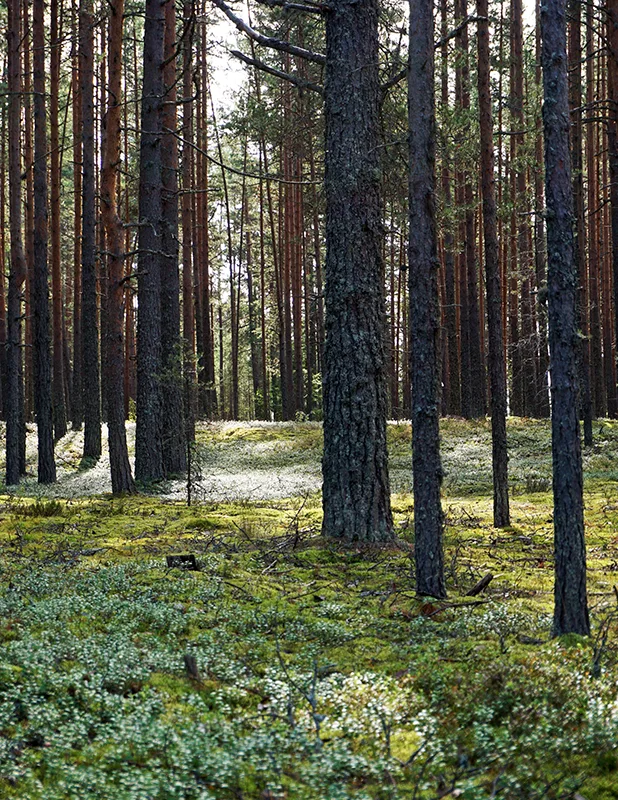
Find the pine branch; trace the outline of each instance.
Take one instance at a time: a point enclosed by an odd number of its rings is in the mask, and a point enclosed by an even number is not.
[[[316,92],[321,95],[323,94],[323,86],[303,79],[288,73],[269,66],[260,60],[251,57],[237,50],[231,50],[230,53],[240,60],[247,64],[276,77],[287,81],[302,89],[308,89]]]
[[[297,46],[285,41],[263,35],[246,23],[241,17],[237,16],[223,0],[212,0],[215,6],[221,10],[235,25],[238,29],[258,44],[262,46],[271,48],[323,65],[327,62],[323,54],[313,52]]]

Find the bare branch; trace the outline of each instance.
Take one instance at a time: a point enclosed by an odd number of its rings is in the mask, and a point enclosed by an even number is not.
[[[282,8],[287,11],[300,11],[306,13],[323,14],[330,10],[330,6],[322,3],[308,4],[304,4],[292,2],[287,2],[287,0],[258,0],[259,3],[271,7],[277,6]]]
[[[276,77],[287,81],[302,89],[308,89],[316,92],[321,95],[323,94],[323,86],[303,79],[288,73],[269,66],[257,59],[251,57],[237,50],[230,50],[231,54],[245,63],[263,71]]]
[[[249,25],[240,17],[235,14],[223,0],[212,0],[215,6],[221,10],[235,25],[238,29],[258,44],[265,47],[269,47],[323,65],[327,62],[323,54],[313,52],[284,41],[271,37],[265,36],[254,29]]]

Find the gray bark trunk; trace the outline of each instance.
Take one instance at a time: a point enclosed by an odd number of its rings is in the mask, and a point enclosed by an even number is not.
[[[378,0],[334,0],[326,17],[327,64],[325,90],[326,144],[326,285],[325,290],[326,330],[323,385],[324,394],[323,535],[347,541],[384,542],[393,538],[386,442],[387,368],[385,329],[384,268],[382,257],[382,218],[380,160],[378,47]]]
[[[587,602],[583,504],[583,481],[577,395],[577,350],[578,346],[576,302],[577,276],[574,257],[573,206],[569,144],[569,109],[567,79],[565,0],[546,0],[541,7],[541,24],[544,97],[543,115],[545,139],[546,199],[547,211],[549,336],[551,381],[555,562],[555,590],[554,635],[572,632],[588,636],[590,630]]]
[[[440,493],[442,478],[439,425],[441,368],[440,363],[440,324],[438,282],[439,266],[435,219],[435,133],[433,16],[431,0],[410,0],[410,53],[408,91],[409,125],[409,268],[413,449],[414,528],[415,538],[416,586],[418,594],[441,598],[446,595],[443,561],[443,517]]]

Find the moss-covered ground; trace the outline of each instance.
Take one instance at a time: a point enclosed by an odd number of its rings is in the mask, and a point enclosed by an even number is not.
[[[441,797],[611,800],[618,797],[618,578],[618,425],[607,422],[595,424],[595,444],[586,454],[586,518],[593,637],[551,639],[552,587],[552,526],[549,424],[511,420],[512,529],[499,531],[491,526],[489,425],[448,419],[443,425],[448,601],[428,602],[415,598],[412,551],[413,505],[409,492],[410,428],[402,423],[389,428],[398,545],[387,550],[344,548],[320,539],[320,494],[192,505],[143,494],[135,498],[28,496],[28,487],[0,499],[0,797],[39,800],[331,799],[362,798],[428,800]],[[321,432],[318,425],[225,425],[200,428],[200,469],[206,474],[220,462],[237,471],[319,466]],[[198,570],[168,568],[166,555],[194,554]],[[483,594],[471,599],[466,592],[488,572],[495,576]]]

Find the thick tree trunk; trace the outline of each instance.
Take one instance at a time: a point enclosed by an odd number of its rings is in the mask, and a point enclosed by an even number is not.
[[[20,125],[21,127],[21,112],[20,17],[21,11],[20,0],[9,0],[7,38],[8,60],[8,76],[9,202],[10,251],[10,268],[8,286],[7,331],[7,380],[4,404],[6,423],[6,466],[5,481],[7,485],[18,484],[21,472],[21,442],[24,437],[23,390],[21,383],[21,293],[26,277],[26,265],[22,237]]]
[[[162,452],[161,406],[161,269],[162,247],[162,138],[163,60],[165,27],[164,8],[159,0],[147,0],[144,33],[144,69],[142,93],[140,159],[138,267],[137,376],[137,412],[135,458],[135,476],[138,481],[149,482],[160,480],[164,477]]]
[[[552,442],[554,489],[555,589],[554,636],[571,632],[588,635],[590,631],[587,603],[583,502],[583,481],[577,398],[577,320],[576,303],[577,275],[574,261],[573,206],[569,145],[569,108],[567,74],[565,0],[545,0],[541,7],[542,58],[544,94],[543,117],[544,121],[548,257],[548,287],[552,420]]]
[[[384,267],[382,260],[382,209],[380,188],[379,85],[378,62],[378,0],[334,0],[326,17],[327,64],[325,90],[326,148],[326,334],[323,383],[324,396],[323,535],[347,541],[377,542],[390,541],[393,536],[386,444],[387,368],[385,333]]]
[[[105,385],[112,494],[134,493],[135,489],[129,462],[125,426],[124,389],[124,343],[123,339],[124,305],[124,232],[117,208],[117,174],[120,157],[120,132],[121,94],[123,15],[124,0],[111,0],[110,8],[108,56],[109,60],[109,96],[105,122],[106,135],[101,178],[101,211],[105,229],[108,256],[107,293],[107,314],[105,374],[106,378]]]
[[[490,86],[490,61],[488,7],[488,0],[477,0],[478,32],[478,80],[481,157],[481,176],[483,207],[483,226],[485,250],[485,265],[487,304],[491,417],[492,425],[492,455],[494,502],[493,507],[494,527],[504,527],[510,524],[508,485],[508,459],[506,425],[507,404],[506,383],[506,369],[502,336],[502,291],[499,258],[499,245],[497,233],[497,212],[495,192],[493,126]]]
[[[417,594],[441,598],[446,595],[443,560],[443,516],[440,494],[442,475],[439,426],[440,399],[440,328],[438,285],[439,266],[435,220],[435,119],[434,96],[434,26],[431,0],[410,0],[410,55],[408,83],[409,133],[409,263],[413,455],[414,521]]]
[[[94,108],[93,90],[94,74],[93,58],[94,40],[94,20],[91,0],[81,0],[79,16],[79,68],[82,109],[82,251],[81,321],[82,341],[82,394],[84,418],[84,441],[83,462],[96,462],[101,454],[101,419],[99,341],[95,248],[96,244],[95,181]]]
[[[38,438],[38,482],[44,484],[56,482],[56,469],[54,455],[51,352],[47,246],[48,235],[47,146],[45,95],[45,53],[44,0],[33,0],[33,74],[35,142],[34,177],[34,203],[35,207],[33,299],[33,327],[35,398]]]

